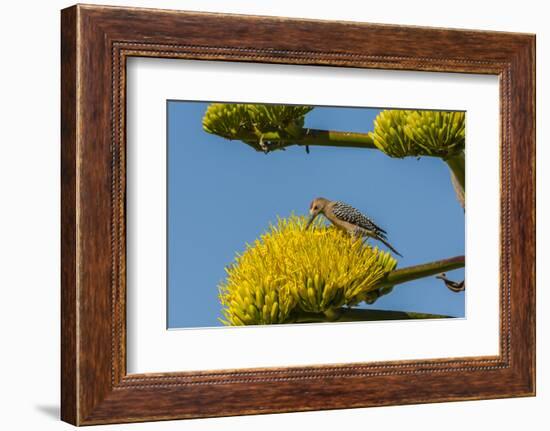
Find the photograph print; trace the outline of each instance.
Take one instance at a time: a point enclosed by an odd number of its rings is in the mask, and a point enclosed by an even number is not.
[[[167,104],[167,291],[168,329],[285,324],[314,324],[352,322],[466,318],[465,291],[465,112],[384,108],[205,102],[169,100]]]

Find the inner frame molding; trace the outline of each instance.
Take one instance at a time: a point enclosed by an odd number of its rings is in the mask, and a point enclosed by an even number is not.
[[[127,62],[127,274],[127,374],[340,364],[499,355],[499,257],[500,224],[495,222],[500,214],[500,162],[499,80],[497,75],[464,74],[271,64],[128,57]],[[187,263],[170,260],[173,269],[167,268],[168,227],[166,209],[169,184],[165,174],[185,175],[191,161],[188,157],[181,159],[182,165],[166,159],[168,131],[178,124],[166,124],[168,106],[181,106],[171,100],[216,100],[229,102],[306,104],[324,106],[346,106],[350,113],[361,112],[361,105],[425,109],[458,109],[467,112],[467,180],[469,187],[466,229],[457,234],[465,238],[467,261],[467,318],[405,322],[376,322],[234,327],[219,327],[166,330],[167,292],[162,287],[171,271],[182,271],[182,288],[195,291],[186,281]],[[371,170],[369,160],[378,153],[356,152],[367,164],[358,163],[350,180],[368,175],[360,169]],[[292,194],[304,186],[309,176],[304,171],[294,179],[300,184],[285,182]],[[241,155],[250,157],[249,162],[270,163],[269,159],[248,150]],[[196,142],[177,139],[173,146],[187,152]],[[417,297],[415,287],[404,285],[395,292],[396,297],[408,293]],[[362,194],[367,210],[373,197],[360,192],[355,190],[360,203]],[[217,278],[204,273],[213,294]],[[334,148],[335,163],[349,151]],[[322,341],[348,340],[343,347]],[[408,258],[416,253],[414,244],[409,244]],[[314,157],[322,156],[326,149],[314,150]],[[459,209],[451,196],[449,209]],[[223,171],[233,171],[221,159]],[[195,148],[213,152],[217,149],[199,146]],[[443,170],[440,182],[447,180],[447,171]],[[464,223],[464,215],[461,209],[458,221]],[[182,129],[188,120],[180,116]],[[309,156],[303,155],[306,170]],[[187,308],[195,301],[187,298]],[[284,152],[271,157],[284,158]],[[297,201],[296,213],[302,213]],[[283,205],[287,198],[278,196]],[[309,195],[301,200],[307,204]],[[393,161],[398,169],[401,162]],[[412,212],[424,211],[419,207]]]
[[[112,290],[114,298],[118,298],[112,305],[113,326],[116,330],[112,356],[113,386],[117,383],[114,376],[121,375],[119,382],[122,386],[145,387],[149,384],[157,386],[162,382],[171,386],[195,384],[197,378],[208,377],[208,384],[225,384],[227,380],[242,382],[244,377],[266,382],[296,380],[305,375],[309,379],[320,379],[328,377],[378,376],[426,373],[437,365],[437,372],[465,370],[489,370],[509,367],[509,355],[511,339],[510,328],[510,287],[509,278],[503,275],[510,271],[510,241],[511,227],[509,218],[510,198],[510,153],[508,133],[510,123],[509,110],[505,108],[505,114],[501,112],[501,211],[500,230],[501,240],[500,321],[500,355],[494,356],[442,359],[356,363],[342,365],[256,368],[245,371],[240,369],[227,371],[166,373],[151,380],[150,373],[138,374],[126,374],[126,367],[126,261],[125,208],[126,194],[126,62],[129,57],[145,57],[183,59],[209,59],[282,63],[279,56],[289,56],[295,60],[292,64],[308,64],[313,59],[336,58],[348,67],[364,67],[360,62],[369,61],[368,68],[384,69],[388,61],[397,61],[399,58],[379,56],[374,59],[366,59],[354,54],[349,59],[343,54],[331,55],[331,53],[278,51],[273,57],[266,52],[245,47],[232,50],[225,47],[207,47],[113,42],[113,86],[115,96],[112,103],[113,117],[113,172],[113,217],[112,249],[119,251],[111,256],[114,273]],[[500,93],[506,107],[510,103],[509,82],[506,75],[510,66],[506,64],[497,64],[504,69],[498,71],[501,86]],[[425,58],[421,60],[428,67],[433,59]],[[466,60],[462,60],[465,65],[471,64]]]
[[[62,10],[62,419],[76,425],[276,412],[298,411],[535,395],[535,248],[534,35],[347,23],[79,5]],[[500,141],[501,161],[500,236],[500,352],[498,356],[399,361],[195,372],[132,374],[126,373],[126,59],[134,56],[185,59],[338,66],[382,69],[492,74],[500,77]],[[250,396],[256,390],[262,390],[262,400]],[[324,35],[339,34],[337,39]]]

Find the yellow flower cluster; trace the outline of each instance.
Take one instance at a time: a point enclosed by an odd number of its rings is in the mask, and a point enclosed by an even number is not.
[[[277,225],[271,225],[268,231],[236,257],[235,262],[226,269],[227,277],[219,286],[224,318],[222,322],[227,325],[246,325],[284,323],[292,323],[302,312],[323,313],[345,305],[355,305],[363,301],[371,302],[378,294],[377,282],[396,267],[397,262],[390,254],[352,237],[333,227],[327,227],[318,219],[314,224],[314,229],[305,230],[306,218],[293,215],[286,219],[278,219]]]
[[[263,134],[271,132],[278,133],[280,138],[287,138],[298,137],[302,132],[305,115],[314,108],[309,106],[273,105],[260,104],[212,103],[208,107],[203,118],[203,128],[206,132],[219,135],[228,139],[246,139],[253,135],[258,138]]]
[[[211,103],[208,107],[202,120],[203,129],[207,132],[212,134],[216,134],[229,139],[236,139],[237,135],[245,129],[245,123],[242,119],[247,117],[247,112],[246,105],[242,104],[233,104]]]
[[[465,112],[427,111],[405,110],[383,110],[374,121],[374,131],[370,133],[376,147],[391,157],[402,158],[408,156],[437,156],[445,159],[455,156],[464,150],[465,140]]]

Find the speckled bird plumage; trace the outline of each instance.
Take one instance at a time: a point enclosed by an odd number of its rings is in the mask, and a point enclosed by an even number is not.
[[[380,241],[396,254],[402,256],[387,240],[387,232],[376,224],[371,219],[355,208],[341,201],[331,201],[325,198],[315,198],[310,205],[310,212],[311,216],[308,227],[318,214],[322,214],[335,226],[344,230],[351,235],[361,237],[369,237]]]
[[[386,231],[378,226],[368,217],[355,208],[351,206],[340,201],[336,201],[332,207],[332,210],[334,214],[338,219],[346,221],[366,230],[371,231],[382,237],[386,238]]]

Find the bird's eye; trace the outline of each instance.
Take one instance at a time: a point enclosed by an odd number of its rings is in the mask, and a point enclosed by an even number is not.
[[[317,206],[314,206],[313,210],[316,211],[317,210]]]

